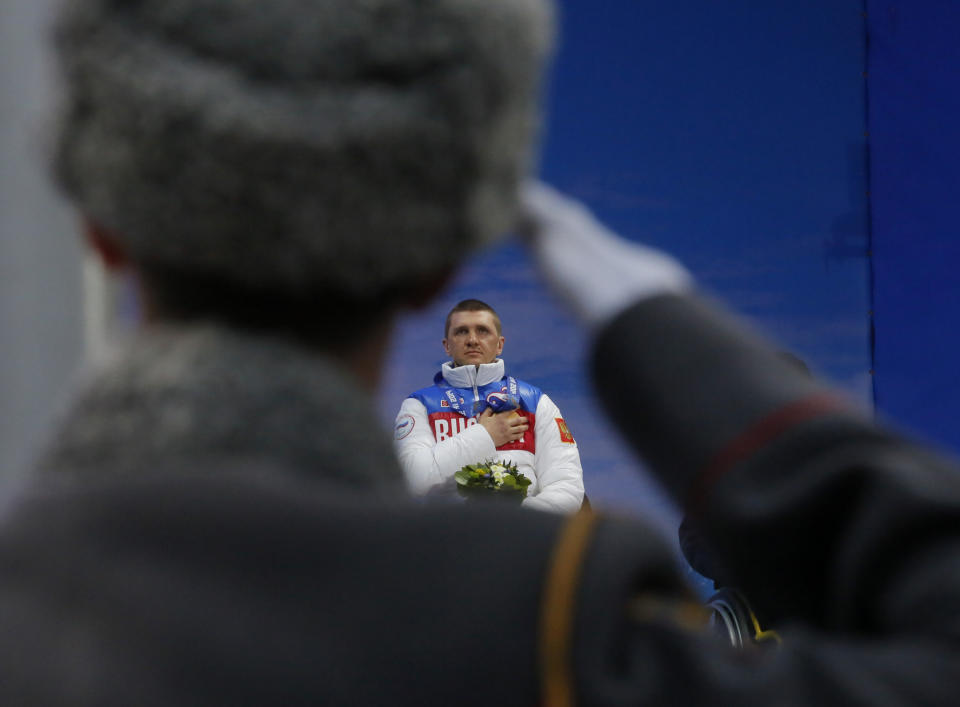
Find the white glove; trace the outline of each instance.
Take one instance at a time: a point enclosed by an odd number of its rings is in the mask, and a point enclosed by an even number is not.
[[[554,291],[573,311],[578,318],[589,327],[598,328],[631,305],[656,295],[689,291],[693,285],[692,277],[680,263],[665,253],[621,238],[602,225],[586,207],[541,182],[529,181],[520,190],[521,209],[520,232],[526,239],[543,277]]]

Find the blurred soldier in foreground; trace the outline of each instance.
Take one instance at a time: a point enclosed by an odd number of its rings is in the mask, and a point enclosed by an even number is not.
[[[381,184],[376,178],[446,164],[448,144],[435,153],[388,130],[383,149],[350,139],[361,126],[415,105],[421,80],[445,87],[458,58],[483,46],[484,27],[509,38],[486,45],[497,81],[468,83],[479,104],[528,105],[500,82],[527,70],[506,53],[542,19],[540,3],[500,2],[95,2],[76,3],[60,33],[74,97],[59,168],[104,252],[123,251],[140,271],[154,312],[179,322],[123,360],[82,398],[90,419],[70,419],[50,467],[88,482],[35,488],[5,512],[0,530],[0,696],[9,705],[370,705],[955,704],[960,685],[960,476],[955,466],[868,422],[717,308],[698,298],[684,269],[665,255],[616,239],[579,206],[540,184],[523,188],[523,226],[545,278],[595,335],[591,364],[598,395],[629,441],[710,537],[721,561],[785,638],[781,650],[737,654],[704,633],[701,613],[682,585],[667,545],[641,521],[578,513],[572,518],[482,507],[426,508],[374,497],[351,474],[400,478],[379,438],[353,450],[339,435],[321,450],[297,446],[312,438],[338,435],[344,412],[331,403],[310,430],[294,425],[275,447],[254,446],[262,427],[284,433],[270,413],[306,393],[289,380],[272,405],[242,406],[261,397],[243,387],[250,375],[272,385],[291,371],[316,371],[293,378],[338,402],[365,398],[344,370],[372,383],[377,367],[360,342],[385,336],[387,314],[366,312],[349,337],[329,322],[305,330],[304,297],[345,292],[349,303],[370,302],[383,287],[361,288],[363,255],[410,256],[390,285],[394,292],[425,289],[444,247],[403,248],[392,242],[408,204],[448,196],[404,237],[467,235],[489,214],[511,214],[518,163],[493,160],[493,147],[524,151],[526,128],[494,130],[496,110],[454,132],[479,150],[451,167],[447,178],[496,174],[498,188],[476,190],[441,179],[422,192],[404,179]],[[216,446],[174,444],[206,427],[220,428],[213,409],[248,420]],[[474,115],[431,97],[417,120],[425,134]],[[363,248],[309,238],[339,232],[350,213],[371,223]],[[190,373],[230,369],[203,391],[203,406],[172,384]],[[328,147],[344,138],[342,157],[302,158],[302,143]],[[374,44],[350,33],[367,14],[383,32]],[[418,48],[409,63],[396,63],[391,50],[413,35]],[[456,16],[471,31],[452,36],[443,19]],[[343,168],[365,164],[363,174],[338,175],[327,159]],[[319,299],[313,313],[334,316],[335,302]],[[304,55],[338,59],[321,70]],[[326,167],[333,192],[316,192]],[[313,349],[333,350],[333,361],[314,358]],[[207,330],[191,318],[228,322]]]

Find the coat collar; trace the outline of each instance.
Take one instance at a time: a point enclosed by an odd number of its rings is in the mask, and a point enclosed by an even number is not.
[[[505,365],[503,359],[497,359],[493,362],[477,366],[469,365],[453,367],[449,362],[442,364],[441,375],[452,387],[463,388],[481,387],[500,380],[505,374]]]
[[[371,400],[345,369],[333,360],[279,338],[252,335],[212,325],[151,326],[124,347],[81,387],[52,444],[40,461],[40,470],[69,475],[136,473],[176,464],[200,471],[207,467],[202,460],[245,460],[260,459],[307,477],[363,488],[389,488],[394,494],[404,481],[390,445],[388,433],[380,428]]]

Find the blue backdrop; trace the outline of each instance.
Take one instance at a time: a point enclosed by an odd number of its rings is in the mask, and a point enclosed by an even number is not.
[[[706,290],[719,296],[866,405],[871,401],[866,124],[866,29],[862,0],[743,0],[655,3],[632,0],[568,0],[562,4],[562,36],[548,95],[549,113],[542,154],[543,178],[584,201],[624,237],[666,248],[687,263]],[[583,373],[584,337],[540,285],[523,250],[513,241],[475,258],[434,307],[402,322],[380,406],[388,424],[407,393],[428,383],[444,358],[440,343],[445,312],[462,297],[477,297],[491,303],[501,314],[507,339],[504,357],[512,374],[541,386],[557,401],[580,445],[587,491],[595,505],[640,510],[674,537],[678,513],[611,432],[609,422],[595,406]]]
[[[960,297],[955,270],[960,260],[960,239],[956,234],[960,211],[960,72],[960,5],[953,0],[872,0],[868,3],[870,23],[870,116],[876,330],[875,341],[876,403],[879,413],[956,452],[960,450],[960,372],[956,361],[960,343],[957,327]]]

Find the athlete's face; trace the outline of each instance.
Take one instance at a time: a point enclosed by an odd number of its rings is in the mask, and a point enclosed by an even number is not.
[[[504,338],[498,332],[493,314],[487,311],[465,311],[452,314],[446,338],[442,342],[445,352],[453,361],[456,366],[471,364],[476,365],[493,362],[503,350]]]

